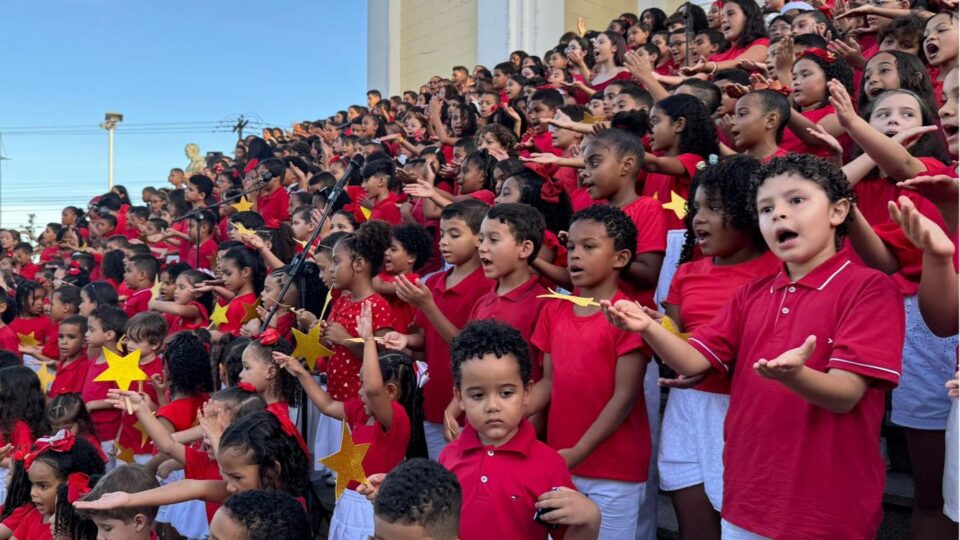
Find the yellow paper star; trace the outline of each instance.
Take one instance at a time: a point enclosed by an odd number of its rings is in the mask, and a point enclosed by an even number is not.
[[[116,450],[116,459],[125,463],[130,464],[134,463],[134,454],[131,448],[127,448],[121,445],[118,440],[114,441]]]
[[[151,289],[151,300],[156,300],[160,298],[161,290],[161,284],[158,278]]]
[[[604,116],[594,116],[589,113],[585,113],[583,118],[582,123],[592,125],[604,121]]]
[[[304,333],[295,328],[292,331],[295,339],[296,347],[291,355],[295,358],[303,358],[307,363],[308,368],[312,372],[315,370],[317,358],[330,356],[334,353],[323,345],[320,340],[320,335],[321,325],[317,324],[309,333]]]
[[[229,322],[227,315],[227,305],[216,305],[210,318],[210,322],[218,327],[222,324],[225,324]]]
[[[306,248],[307,242],[308,241],[302,241],[295,238],[293,238],[293,241],[297,243],[297,244],[301,246],[301,248]]]
[[[43,392],[47,393],[51,385],[55,378],[55,371],[53,374],[48,368],[48,362],[41,362],[40,368],[37,373]]]
[[[236,222],[233,225],[235,231],[241,236],[245,236],[254,235],[255,231],[245,227],[242,223]]]
[[[336,473],[335,499],[338,500],[351,481],[355,481],[365,485],[367,481],[362,464],[365,455],[369,447],[369,443],[355,444],[345,421],[342,425],[342,432],[340,449],[336,453],[318,460],[323,464]]]
[[[580,307],[600,307],[600,304],[594,301],[593,297],[581,297],[559,293],[552,289],[548,289],[551,293],[549,294],[538,295],[537,298],[551,298],[569,301]]]
[[[253,204],[245,197],[247,196],[242,196],[239,201],[231,205],[235,209],[239,212],[251,211]]]
[[[669,317],[665,316],[661,322],[661,326],[673,334],[687,341],[689,334],[685,333],[681,333],[673,320]]]
[[[122,357],[105,347],[103,350],[109,368],[95,378],[93,382],[115,382],[121,391],[128,391],[132,381],[143,381],[148,379],[147,375],[139,366],[141,353],[139,349],[135,349],[130,353]]]
[[[36,339],[35,332],[31,332],[25,335],[23,334],[17,333],[17,336],[21,345],[37,347],[41,343]]]
[[[683,220],[686,215],[686,200],[673,191],[670,192],[671,202],[662,204],[663,208],[674,212],[678,219]]]
[[[258,298],[253,304],[242,304],[245,311],[245,313],[241,321],[241,324],[245,324],[250,321],[259,318],[259,313],[258,315],[257,308],[262,304]]]
[[[332,299],[332,291],[328,290],[323,307],[319,315],[322,318],[326,312],[327,308],[329,305]]]
[[[362,206],[360,208],[361,212],[365,219],[369,220],[372,213],[372,210]]]
[[[142,423],[138,420],[133,427],[138,430],[141,434],[141,441],[140,446],[144,448],[149,437],[145,430],[145,428]]]

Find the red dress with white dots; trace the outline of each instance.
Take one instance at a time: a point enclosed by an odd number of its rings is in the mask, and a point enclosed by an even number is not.
[[[361,301],[353,301],[351,295],[345,292],[334,303],[327,321],[329,324],[338,323],[352,336],[359,337],[356,322],[364,303],[371,303],[372,328],[374,332],[387,328],[392,329],[394,325],[394,313],[388,301],[378,294],[374,294]],[[342,401],[357,397],[360,389],[360,370],[362,363],[362,358],[355,355],[344,345],[334,345],[331,350],[335,353],[327,361],[327,389],[333,400]]]

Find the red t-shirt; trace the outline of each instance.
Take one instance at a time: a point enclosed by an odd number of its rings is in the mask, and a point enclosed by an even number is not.
[[[843,250],[797,282],[791,282],[785,270],[742,287],[711,322],[696,329],[688,342],[720,371],[733,371],[730,406],[725,424],[723,513],[726,520],[750,531],[770,538],[873,538],[881,521],[886,469],[879,445],[886,393],[899,382],[905,323],[902,299],[891,280],[882,273],[856,265]],[[871,384],[859,403],[849,413],[837,414],[810,403],[780,383],[760,376],[751,365],[760,358],[772,359],[789,350],[800,346],[810,334],[817,337],[816,347],[805,367],[823,372],[837,368],[865,377]]]
[[[463,540],[512,539],[522,540],[535,539],[546,539],[550,530],[533,519],[535,504],[539,496],[558,487],[575,488],[565,462],[556,451],[538,440],[531,424],[523,418],[516,434],[507,442],[499,446],[484,446],[475,429],[468,423],[459,437],[444,448],[439,459],[440,464],[455,474],[462,488],[462,502],[459,537]]]
[[[55,378],[48,393],[48,398],[53,398],[59,395],[69,393],[82,393],[85,383],[85,378],[90,367],[90,360],[84,355],[81,356],[67,363],[62,361],[58,364]]]
[[[32,502],[26,502],[14,510],[1,524],[14,532],[17,529],[25,516],[31,511],[36,511]]]
[[[16,420],[11,430],[9,440],[0,433],[0,446],[8,444],[12,444],[14,448],[29,447],[33,444],[34,439],[31,433],[30,427],[22,420]]]
[[[148,305],[152,297],[152,290],[148,288],[135,291],[129,296],[123,304],[123,310],[126,315],[131,318],[137,314],[148,310]]]
[[[136,455],[151,454],[155,452],[154,444],[147,434],[145,429],[136,425],[140,423],[136,414],[128,414],[124,409],[121,413],[120,430],[118,440],[123,447],[129,449]],[[150,383],[149,378],[155,375],[162,375],[163,363],[159,356],[146,363],[141,363],[140,367],[148,376],[148,380],[133,382],[130,388],[148,394],[155,404],[158,396],[155,387]]]
[[[345,293],[334,301],[327,323],[339,323],[351,336],[359,337],[356,321],[365,302],[370,304],[372,320],[372,328],[374,332],[384,329],[390,329],[394,323],[393,313],[388,302],[380,295],[374,294],[360,301],[353,301],[351,295]],[[363,359],[354,355],[347,347],[337,344],[332,347],[333,354],[327,360],[328,391],[333,399],[344,402],[358,396],[361,383],[359,374]]]
[[[279,187],[273,193],[260,195],[257,199],[257,211],[263,217],[265,225],[270,228],[275,228],[279,227],[281,222],[289,220],[289,195],[283,187]]]
[[[674,198],[674,193],[682,199],[682,204],[685,205],[686,201],[690,196],[689,191],[692,178],[696,174],[698,164],[704,163],[704,159],[699,155],[688,153],[675,156],[682,164],[686,172],[686,175],[678,176],[648,172],[643,187],[643,196],[655,198],[663,206],[672,205]],[[665,216],[667,230],[686,229],[685,221],[676,213],[680,211],[685,212],[685,206],[682,206],[678,210],[665,208],[662,210]]]
[[[540,284],[539,276],[533,276],[524,283],[504,295],[498,295],[495,287],[476,301],[468,317],[469,321],[488,319],[495,319],[505,323],[518,330],[530,346],[531,358],[533,365],[533,381],[539,381],[542,377],[542,360],[540,352],[530,342],[542,309],[548,299],[537,298],[538,295],[547,294],[547,290]]]
[[[496,196],[492,191],[483,189],[466,194],[470,197],[479,200],[483,202],[489,206],[493,206]]]
[[[257,297],[253,292],[236,297],[228,303],[226,312],[227,322],[218,326],[219,331],[223,333],[232,333],[235,337],[239,335],[242,325],[242,321],[246,314],[245,306],[256,304]]]
[[[553,369],[552,390],[548,420],[547,443],[555,449],[572,448],[577,444],[612,397],[616,383],[616,369],[619,357],[639,351],[646,357],[637,361],[648,361],[650,353],[639,334],[620,330],[609,324],[600,310],[590,316],[580,316],[574,313],[574,304],[563,300],[550,300],[542,310],[531,342],[550,357]],[[638,396],[632,409],[616,429],[585,459],[571,470],[573,475],[630,482],[645,482],[648,475],[651,445],[645,400]],[[615,302],[626,297],[621,291],[610,301]]]
[[[159,408],[156,414],[156,418],[163,418],[169,421],[174,427],[174,432],[183,431],[197,425],[197,415],[198,411],[209,398],[208,394],[202,393],[197,395],[182,398],[174,400]]]
[[[632,80],[632,76],[629,71],[624,70],[617,73],[615,76],[608,80],[598,84],[594,84],[590,85],[591,89],[598,93],[603,94],[607,86],[616,81]]]
[[[19,317],[15,318],[10,322],[9,326],[16,334],[20,335],[27,336],[33,333],[35,339],[42,345],[46,343],[50,337],[48,333],[50,329],[51,322],[49,318],[45,316],[39,316],[31,318],[23,318]]]
[[[21,268],[19,273],[22,278],[29,280],[34,280],[37,273],[43,268],[39,265],[31,263]]]
[[[217,244],[211,237],[200,245],[199,261],[198,258],[196,244],[192,242],[189,243],[189,247],[185,255],[184,262],[196,269],[212,269],[211,265],[217,254]]]
[[[22,517],[18,526],[14,529],[12,537],[18,540],[52,540],[51,523],[44,523],[43,515],[31,504],[31,507]]]
[[[196,301],[192,301],[187,305],[194,305],[199,311],[199,316],[192,320],[187,320],[183,317],[179,317],[175,316],[168,320],[168,334],[172,335],[180,331],[187,330],[192,330],[200,328],[206,328],[209,324],[209,316],[206,308],[200,303]]]
[[[709,62],[720,62],[737,59],[754,47],[763,47],[765,51],[769,47],[770,43],[769,38],[760,38],[743,47],[733,47],[722,53],[716,53],[710,56]]]
[[[416,310],[409,304],[401,300],[395,295],[391,296],[384,296],[390,305],[393,315],[394,322],[392,328],[401,333],[408,333],[409,327],[413,321]],[[397,277],[385,272],[381,272],[378,276],[383,283],[394,283]],[[420,275],[416,273],[411,272],[403,275],[411,282],[420,279]]]
[[[60,248],[57,246],[51,246],[43,249],[40,254],[39,259],[42,262],[48,262],[54,257],[60,255]]]
[[[667,234],[667,226],[664,212],[660,202],[650,197],[641,196],[636,199],[621,209],[634,223],[637,229],[637,242],[636,255],[647,253],[662,253],[666,252]],[[621,287],[632,299],[650,307],[654,305],[654,288],[644,289],[638,289],[631,282],[621,281]]]
[[[105,360],[98,364],[99,359],[89,362],[88,370],[81,393],[81,397],[85,403],[100,400],[105,400],[109,389],[116,388],[115,382],[95,382],[94,380],[109,367]],[[101,441],[113,440],[117,435],[120,423],[121,411],[113,408],[90,411],[90,415],[97,435]]]
[[[199,480],[220,480],[222,479],[217,461],[209,458],[206,452],[194,448],[186,445],[185,450],[184,476],[186,479]],[[206,514],[208,522],[212,521],[214,515],[221,505],[220,503],[206,502],[205,500]]]
[[[810,154],[825,158],[829,157],[831,152],[830,148],[826,146],[811,147],[806,145],[788,126],[783,133],[782,141],[780,147],[789,152],[805,154]],[[823,118],[831,114],[835,114],[835,109],[831,104],[820,108],[801,112],[802,115],[815,124],[819,123]],[[848,136],[845,134],[837,138],[843,147],[847,147]]]
[[[772,253],[768,252],[758,258],[738,264],[719,266],[713,263],[713,257],[706,257],[679,265],[673,278],[665,302],[679,307],[684,330],[688,333],[711,321],[724,305],[730,301],[736,291],[742,286],[756,279],[777,273],[782,264]],[[730,394],[730,379],[727,374],[713,372],[695,389],[707,392]]]
[[[20,356],[19,347],[19,339],[16,332],[9,325],[0,326],[0,349],[6,350],[14,353]]]
[[[429,367],[430,379],[423,387],[425,420],[438,424],[443,421],[444,411],[452,398],[453,378],[451,369],[449,344],[437,332],[424,314],[418,311],[414,319],[414,324],[424,329],[424,359]],[[447,288],[447,280],[454,268],[431,275],[425,282],[437,307],[456,328],[461,328],[468,322],[468,316],[477,300],[493,288],[495,282],[484,277],[483,268],[479,267],[451,288]]]
[[[362,462],[364,472],[367,476],[379,473],[389,473],[404,460],[411,435],[411,422],[404,408],[396,401],[391,402],[393,416],[389,429],[385,430],[377,420],[366,414],[362,401],[355,397],[344,402],[345,419],[349,426],[355,444],[367,443],[369,446]],[[354,489],[360,484],[352,481],[347,488]]]
[[[378,219],[386,222],[392,225],[398,225],[402,223],[403,219],[398,206],[399,199],[396,194],[390,193],[387,198],[375,204],[371,212],[369,219],[374,220]]]

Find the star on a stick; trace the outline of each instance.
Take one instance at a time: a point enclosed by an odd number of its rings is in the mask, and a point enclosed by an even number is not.
[[[148,380],[148,376],[139,366],[141,353],[139,349],[135,349],[130,353],[122,357],[106,348],[102,349],[109,367],[94,379],[94,382],[115,382],[121,391],[128,391],[130,386],[131,382]]]
[[[321,325],[317,324],[308,333],[304,333],[296,328],[292,329],[296,346],[291,356],[295,358],[303,358],[307,363],[308,368],[312,372],[315,370],[316,362],[319,357],[329,357],[334,353],[323,345],[320,340]]]
[[[225,324],[229,322],[227,315],[227,305],[215,305],[215,307],[210,317],[210,322],[218,327],[222,324]]]
[[[243,212],[250,211],[253,205],[246,197],[247,196],[242,196],[239,201],[231,205],[235,209],[239,212]]]
[[[354,444],[352,437],[346,422],[342,426],[341,442],[340,449],[335,453],[319,460],[323,464],[336,473],[335,497],[337,501],[352,480],[362,484],[367,484],[367,478],[363,469],[362,462],[369,447],[369,443]]]
[[[590,297],[582,297],[559,293],[552,289],[548,289],[551,294],[546,294],[538,295],[537,298],[548,298],[564,300],[571,302],[580,307],[600,307],[600,304],[594,301],[594,298]]]

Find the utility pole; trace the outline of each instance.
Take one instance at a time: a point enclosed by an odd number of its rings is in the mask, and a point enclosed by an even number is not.
[[[123,115],[119,113],[111,113],[109,112],[105,114],[105,121],[99,126],[108,131],[108,190],[112,190],[114,182],[114,136],[116,125],[123,121]]]
[[[238,140],[243,140],[243,132],[244,128],[248,125],[249,121],[242,116],[241,114],[235,125],[233,126],[232,131],[238,135]]]

